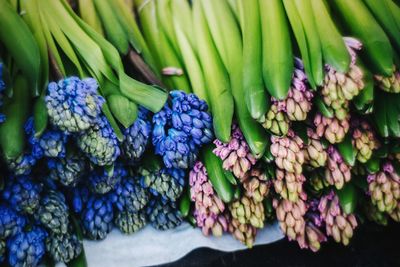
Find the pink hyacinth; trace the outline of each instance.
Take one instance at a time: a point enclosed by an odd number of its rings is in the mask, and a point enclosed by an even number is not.
[[[295,66],[296,66],[292,80],[291,88],[289,89],[287,97],[283,100],[279,100],[271,98],[273,104],[277,105],[279,111],[284,111],[288,117],[292,121],[302,121],[306,119],[307,115],[311,109],[312,105],[313,93],[309,88],[307,82],[307,77],[304,71],[303,62],[299,59],[295,57]]]
[[[255,158],[251,153],[248,145],[239,127],[235,123],[232,128],[232,137],[229,143],[223,143],[217,139],[213,143],[217,146],[212,152],[223,160],[223,168],[226,170],[232,171],[235,176],[239,179],[243,179],[245,175],[251,168],[256,162]]]
[[[328,236],[332,236],[336,242],[341,243],[348,245],[350,240],[353,235],[353,230],[358,226],[356,218],[354,214],[345,214],[342,209],[339,202],[339,197],[332,190],[330,193],[322,197],[319,204],[318,208],[321,217],[325,223],[326,232]]]
[[[224,232],[228,231],[228,222],[226,217],[224,214],[225,206],[222,200],[216,195],[212,186],[208,179],[206,168],[200,161],[197,161],[194,166],[189,175],[190,193],[191,199],[195,204],[194,216],[196,220],[197,226],[201,228],[204,235],[209,235],[211,233],[216,236],[221,236]]]
[[[335,185],[336,189],[341,189],[345,183],[349,182],[351,178],[351,168],[344,160],[340,154],[335,147],[331,146],[328,149],[328,156],[327,165],[325,171],[325,175],[327,182],[331,185]]]

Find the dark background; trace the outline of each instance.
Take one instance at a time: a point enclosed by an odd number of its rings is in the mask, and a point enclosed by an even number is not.
[[[201,248],[193,251],[181,259],[173,263],[161,265],[163,267],[171,267],[180,266],[184,267],[193,266],[216,266],[220,267],[227,266],[288,266],[381,266],[400,266],[400,224],[391,223],[385,227],[369,224],[364,224],[358,228],[349,246],[345,247],[343,245],[334,243],[331,238],[329,242],[323,244],[321,250],[317,253],[312,252],[300,249],[296,242],[290,242],[283,240],[272,244],[254,247],[253,249],[229,253],[221,252],[205,248]]]

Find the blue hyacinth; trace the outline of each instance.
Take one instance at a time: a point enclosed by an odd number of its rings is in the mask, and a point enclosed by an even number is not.
[[[17,176],[20,175],[28,175],[31,173],[32,169],[35,165],[37,160],[36,159],[31,153],[25,152],[24,153],[15,159],[7,159],[6,162],[7,166],[9,170],[12,174]]]
[[[5,83],[3,79],[3,67],[4,69],[3,63],[0,63],[0,106],[2,106],[3,102],[3,96],[5,88]],[[4,122],[6,118],[5,119],[5,115],[0,113],[0,123]]]
[[[37,266],[45,253],[45,240],[48,234],[42,228],[38,227],[33,227],[30,231],[24,232],[20,232],[13,236],[7,240],[8,260],[10,266],[19,266],[23,267],[32,266],[32,267]]]
[[[82,153],[70,153],[72,154],[67,154],[65,158],[50,158],[47,160],[47,164],[49,171],[49,177],[56,181],[65,186],[72,187],[76,186],[76,185],[80,180],[82,176],[86,171],[88,164],[87,160]]]
[[[163,168],[152,171],[143,168],[139,171],[142,176],[140,180],[142,187],[149,189],[150,193],[154,196],[159,196],[166,200],[170,200],[175,201],[179,198],[183,191],[185,183],[185,173],[183,170],[174,168]]]
[[[140,106],[138,117],[132,126],[128,127],[124,132],[124,139],[121,145],[121,151],[124,158],[129,164],[133,165],[138,163],[144,152],[149,142],[151,131],[151,123],[148,119],[148,111]]]
[[[167,103],[160,112],[156,113],[153,118],[154,127],[152,139],[156,154],[161,155],[165,164],[169,168],[173,167],[176,168],[187,169],[193,165],[200,147],[205,144],[209,143],[213,139],[212,126],[212,120],[211,116],[207,111],[208,107],[205,101],[201,100],[193,94],[187,94],[181,91],[173,91],[170,93],[171,99],[171,106]]]
[[[59,81],[58,83],[52,82],[48,85],[47,95],[45,99],[48,112],[51,123],[58,128],[63,131],[74,133],[83,131],[89,129],[91,125],[95,122],[100,114],[102,104],[106,101],[97,92],[98,85],[95,79],[91,78],[87,78],[82,80],[76,77],[71,77]]]
[[[34,213],[38,207],[40,198],[41,186],[33,181],[30,177],[26,176],[16,176],[18,177],[13,177],[8,180],[2,193],[2,197],[4,201],[5,201],[18,212],[24,212],[30,214]]]
[[[142,209],[148,202],[149,198],[148,194],[146,190],[140,186],[138,182],[134,181],[134,179],[130,177],[125,177],[127,178],[122,179],[120,183],[118,183],[114,190],[111,192],[110,197],[112,201],[116,208],[120,211],[136,212]]]
[[[82,152],[84,152],[94,164],[101,166],[108,165],[112,165],[120,154],[120,150],[117,137],[114,132],[110,124],[105,116],[100,116],[96,122],[89,129],[82,133],[77,137],[77,143]]]
[[[69,209],[66,203],[65,197],[61,192],[53,190],[48,190],[40,200],[40,204],[38,210],[35,214],[36,221],[38,221],[51,232],[57,234],[66,234],[68,230],[69,222]]]
[[[171,202],[167,200],[160,198],[153,198],[149,203],[146,209],[147,218],[154,228],[161,230],[165,230],[172,229],[178,226],[182,223],[183,219],[179,210],[177,207],[175,202]]]
[[[61,131],[48,129],[39,137],[35,137],[34,120],[31,116],[25,124],[25,131],[28,136],[28,140],[31,147],[32,155],[34,157],[37,159],[44,157],[50,157],[54,158],[61,157],[65,157],[66,149],[67,135]]]
[[[14,210],[6,205],[2,204],[1,206],[0,204],[0,240],[4,240],[14,235],[19,232],[21,232],[24,227],[26,224],[26,218],[23,216],[19,214]]]
[[[85,208],[83,210],[81,216],[82,223],[85,236],[93,240],[100,240],[105,239],[107,235],[112,229],[113,215],[114,217],[112,203],[108,195],[96,195],[92,194],[89,198]]]
[[[6,248],[6,244],[5,240],[1,240],[0,238],[0,264],[4,262],[5,258]]]
[[[110,173],[104,168],[97,168],[92,171],[89,175],[88,183],[90,190],[94,193],[103,194],[107,193],[113,189],[120,180],[124,177],[128,175],[128,171],[120,164],[116,164],[113,171]]]
[[[75,213],[81,213],[84,209],[86,207],[86,203],[88,202],[90,195],[88,188],[84,187],[73,187],[71,191],[71,197],[72,207]]]

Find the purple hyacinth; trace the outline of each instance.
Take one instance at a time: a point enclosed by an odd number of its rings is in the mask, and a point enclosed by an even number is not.
[[[245,175],[251,168],[256,162],[255,158],[251,153],[250,149],[238,125],[234,124],[232,126],[232,138],[228,143],[224,143],[217,139],[213,141],[216,147],[213,151],[213,153],[223,160],[223,168],[229,171],[232,171],[235,176],[239,179],[244,179]]]
[[[102,104],[106,101],[97,92],[98,85],[95,79],[91,78],[87,78],[82,80],[76,77],[71,77],[61,80],[57,83],[53,82],[49,83],[48,88],[47,95],[45,99],[47,108],[51,123],[63,131],[74,133],[86,130],[95,122],[100,114]]]
[[[191,167],[194,163],[198,150],[201,146],[210,142],[213,138],[212,129],[212,120],[211,116],[207,111],[208,107],[205,101],[201,100],[193,94],[187,94],[181,91],[173,91],[170,93],[171,99],[171,104],[166,104],[161,111],[155,114],[153,118],[154,127],[152,140],[156,154],[162,156],[166,167],[171,168],[171,167],[185,169]]]
[[[28,136],[28,138],[31,148],[33,158],[34,156],[37,160],[43,157],[50,157],[54,158],[61,157],[65,157],[66,149],[67,135],[60,131],[51,129],[47,130],[39,137],[34,136],[36,133],[34,127],[34,120],[31,116],[25,124],[25,131]]]
[[[197,161],[189,175],[190,191],[191,200],[195,203],[194,216],[196,220],[197,226],[201,228],[204,235],[209,235],[211,231],[214,236],[221,236],[223,233],[228,231],[228,222],[224,213],[225,209],[225,205],[222,200],[218,197],[209,181],[206,169],[202,162]]]

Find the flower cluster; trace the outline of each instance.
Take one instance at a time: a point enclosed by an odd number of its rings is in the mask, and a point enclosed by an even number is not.
[[[205,101],[201,100],[193,94],[187,94],[181,91],[173,91],[170,93],[171,99],[171,103],[164,106],[162,110],[153,116],[153,121],[154,125],[152,141],[155,148],[155,153],[162,156],[165,166],[168,168],[174,167],[175,168],[185,169],[190,168],[194,164],[198,150],[201,146],[210,142],[213,138],[212,125],[212,119],[210,115],[207,111],[208,107]]]

